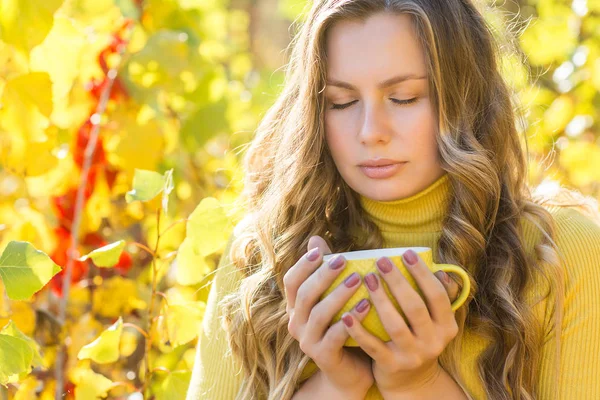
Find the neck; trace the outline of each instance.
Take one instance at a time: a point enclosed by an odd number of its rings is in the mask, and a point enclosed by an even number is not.
[[[451,183],[447,172],[427,188],[409,197],[387,202],[374,200],[361,195],[360,202],[363,209],[383,233],[429,233],[440,232],[445,218],[448,212],[448,207],[452,196]]]

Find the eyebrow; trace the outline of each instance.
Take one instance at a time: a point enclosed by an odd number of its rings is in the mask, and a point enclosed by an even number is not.
[[[405,75],[398,75],[379,83],[377,88],[381,89],[386,88],[398,83],[410,80],[417,80],[426,79],[426,76],[421,76],[414,74],[407,74]],[[346,82],[335,80],[327,80],[326,84],[330,86],[334,86],[351,90],[357,90],[354,86]]]

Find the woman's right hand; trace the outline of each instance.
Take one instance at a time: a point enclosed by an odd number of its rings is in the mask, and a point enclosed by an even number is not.
[[[318,236],[314,236],[309,239],[308,246],[309,252],[300,259],[286,273],[283,279],[287,301],[286,311],[289,317],[288,329],[291,335],[299,342],[301,350],[313,360],[320,370],[322,383],[332,386],[329,391],[352,398],[362,399],[374,382],[370,357],[359,348],[345,348],[344,344],[349,336],[341,320],[330,326],[331,321],[360,286],[361,278],[359,274],[353,274],[319,303],[320,297],[345,267],[345,260],[342,256],[337,269],[331,268],[336,265],[334,258],[321,266],[323,254],[332,254],[324,239]],[[351,312],[357,320],[362,321],[369,309],[369,304],[367,299],[367,307],[360,312],[355,307]]]

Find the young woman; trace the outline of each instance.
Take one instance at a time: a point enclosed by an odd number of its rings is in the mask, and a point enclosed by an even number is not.
[[[236,227],[218,267],[209,299],[187,399],[467,399],[600,399],[600,228],[584,208],[566,207],[566,200],[551,202],[533,195],[526,183],[527,159],[516,128],[511,94],[498,69],[498,47],[481,14],[470,0],[317,0],[295,42],[283,92],[260,125],[245,160],[245,217]],[[433,247],[435,262],[462,265],[472,276],[472,293],[467,303],[453,314],[449,305],[457,285],[433,274],[410,254],[404,258],[425,296],[420,297],[384,259],[378,260],[379,273],[344,283],[320,303],[318,298],[344,267],[344,261],[320,264],[325,253],[401,246]],[[369,299],[331,327],[329,321],[362,283],[369,287]],[[371,308],[378,313],[392,339],[385,343],[365,331],[360,322]],[[382,294],[384,282],[407,315],[408,325]],[[342,347],[349,335],[357,341],[359,348]],[[560,196],[578,195],[563,190]]]

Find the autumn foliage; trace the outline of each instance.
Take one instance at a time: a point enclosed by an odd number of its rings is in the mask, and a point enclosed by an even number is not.
[[[250,15],[258,16],[259,4],[276,4],[273,13],[288,23],[302,13],[301,1],[99,0],[44,0],[3,0],[0,9],[0,398],[30,399],[75,398],[183,399],[187,388],[213,271],[236,221],[244,214],[232,205],[240,190],[240,146],[248,142],[259,120],[280,89],[281,73],[259,67],[253,51],[265,46],[250,35]],[[529,142],[531,183],[537,183],[547,177],[596,197],[600,196],[599,96],[600,84],[600,3],[592,1],[531,0],[503,4],[502,9],[484,8],[489,23],[500,33],[509,25],[519,34],[515,51],[506,53],[501,69],[518,94],[528,125],[521,127]],[[550,182],[541,188],[551,190],[556,183]],[[521,12],[513,21],[509,12]]]

